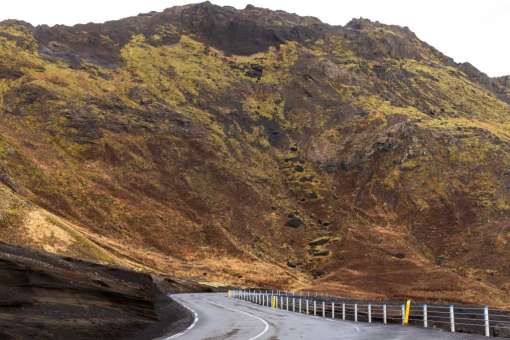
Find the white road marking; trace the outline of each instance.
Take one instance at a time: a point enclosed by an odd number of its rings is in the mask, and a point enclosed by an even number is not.
[[[256,319],[262,322],[265,326],[264,330],[255,336],[248,339],[249,340],[254,340],[259,338],[265,334],[268,330],[269,329],[269,325],[267,321],[257,316],[247,312],[237,309],[233,309],[221,304],[214,302],[210,300],[207,300],[209,303],[226,309],[234,312],[238,312],[244,314],[248,316]]]
[[[346,325],[356,330],[356,332],[360,332],[361,330],[358,326],[351,324],[353,323],[345,320],[344,320],[325,318],[318,316],[311,315],[307,315],[300,313],[289,311],[287,311],[283,309],[270,309],[273,311],[283,312],[290,313],[304,317],[308,319],[314,319],[322,321],[337,322],[341,322]],[[241,303],[246,302],[241,300],[240,300]]]
[[[194,317],[193,323],[185,330],[179,333],[173,335],[164,339],[165,340],[174,339],[179,337],[185,334],[195,327],[195,326],[199,320],[198,314],[191,308],[189,307],[181,301],[177,301],[178,300],[174,298],[177,302],[183,306],[187,309],[191,311]]]

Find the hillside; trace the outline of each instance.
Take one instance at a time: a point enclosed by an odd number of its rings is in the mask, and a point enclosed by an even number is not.
[[[345,26],[329,26],[313,18],[248,6],[242,10],[204,3],[178,7],[102,24],[46,27],[11,20],[0,23],[0,153],[1,237],[5,241],[94,260],[150,270],[210,283],[278,286],[290,289],[314,289],[347,295],[394,298],[406,297],[510,305],[510,96],[505,78],[491,79],[468,64],[458,64],[418,38],[408,29],[355,18]]]

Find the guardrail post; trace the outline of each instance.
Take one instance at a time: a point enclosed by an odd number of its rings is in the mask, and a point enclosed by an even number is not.
[[[423,324],[424,328],[428,328],[428,308],[427,304],[424,304],[423,307]]]
[[[323,313],[321,314],[323,314],[323,318],[325,318],[326,317],[325,312],[325,301],[322,301],[322,309]]]
[[[299,301],[299,312],[301,315],[302,311],[302,300],[300,296]]]
[[[345,320],[346,318],[345,307],[345,303],[342,303],[342,320]]]
[[[455,324],[454,309],[454,305],[450,305],[449,310],[450,308],[450,320],[451,332],[455,332]]]
[[[485,336],[488,337],[490,336],[490,331],[489,314],[489,310],[488,306],[485,306],[484,309],[484,316],[485,332]]]
[[[402,303],[401,308],[402,320],[402,324],[405,325],[405,305],[403,304]]]
[[[357,322],[358,320],[358,304],[356,304],[358,303],[354,304],[354,321]]]
[[[372,323],[372,305],[370,304],[368,304],[368,322],[371,323]]]
[[[308,316],[309,312],[309,300],[306,300],[306,313]]]
[[[286,310],[289,311],[289,298],[287,295],[286,300]]]
[[[386,324],[387,324],[387,306],[385,303],[383,306],[383,323]]]
[[[335,317],[335,304],[333,301],[331,304],[332,311],[331,316],[332,314],[332,319],[336,318]]]
[[[409,324],[409,322],[411,311],[411,300],[408,299],[406,302],[405,307],[405,311],[404,324],[407,325]]]
[[[314,311],[314,316],[316,316],[316,301],[314,298],[314,305],[313,303]]]
[[[295,312],[295,297],[292,298],[292,302],[293,308],[292,306],[292,311]]]

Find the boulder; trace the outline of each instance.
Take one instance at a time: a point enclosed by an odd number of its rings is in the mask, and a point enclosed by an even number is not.
[[[245,73],[247,77],[257,78],[259,81],[262,76],[263,74],[263,69],[262,65],[256,64],[250,64]]]
[[[328,236],[324,236],[315,239],[307,243],[312,247],[323,245],[329,243],[331,239],[332,238]]]
[[[328,256],[330,255],[330,251],[327,249],[320,247],[322,248],[311,248],[310,250],[310,254],[315,257],[323,257]]]
[[[296,259],[291,259],[287,261],[287,266],[291,268],[295,268],[300,266],[302,265],[301,261],[300,261]]]
[[[288,219],[285,225],[289,227],[296,228],[302,227],[304,223],[303,222],[300,218],[294,215],[289,215]]]
[[[9,188],[13,191],[17,193],[19,193],[19,187],[15,181],[1,168],[0,169],[0,182]]]
[[[300,165],[296,165],[298,166],[295,166],[294,170],[297,172],[304,172],[304,167]]]

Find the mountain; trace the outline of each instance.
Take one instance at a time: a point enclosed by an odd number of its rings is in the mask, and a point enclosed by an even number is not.
[[[0,123],[1,239],[8,242],[97,261],[168,274],[201,282],[327,291],[348,296],[397,299],[402,297],[510,305],[510,115],[508,82],[488,77],[469,64],[458,64],[421,40],[408,29],[356,18],[344,26],[330,26],[314,18],[248,6],[241,10],[205,2],[99,24],[47,27],[11,20],[0,23]]]

